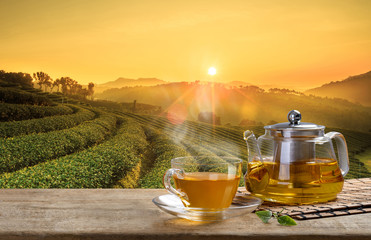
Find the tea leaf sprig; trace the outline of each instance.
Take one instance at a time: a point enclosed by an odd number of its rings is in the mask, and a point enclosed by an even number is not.
[[[287,215],[281,215],[281,214],[284,209],[283,208],[280,212],[264,211],[258,211],[254,213],[261,219],[263,223],[268,223],[271,218],[273,218],[277,219],[278,223],[285,226],[293,226],[298,224],[289,216]]]

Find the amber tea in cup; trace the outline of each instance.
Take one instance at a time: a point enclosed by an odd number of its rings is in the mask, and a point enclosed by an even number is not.
[[[188,208],[210,211],[219,211],[229,207],[236,193],[240,181],[242,164],[242,160],[237,158],[230,157],[208,156],[198,156],[196,157],[183,157],[172,159],[171,164],[172,168],[165,173],[163,182],[166,189],[171,193],[176,195],[181,199],[184,206]],[[175,188],[171,185],[171,180],[173,177]]]

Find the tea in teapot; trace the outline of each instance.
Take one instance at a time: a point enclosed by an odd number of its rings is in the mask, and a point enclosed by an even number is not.
[[[245,131],[244,136],[248,146],[248,169],[245,175],[245,185],[247,190],[253,195],[266,201],[277,202],[287,204],[309,204],[329,201],[335,199],[337,195],[342,189],[344,181],[344,177],[347,173],[349,169],[349,164],[347,148],[345,139],[341,133],[335,132],[324,133],[325,126],[308,123],[300,123],[301,115],[298,111],[294,110],[288,114],[289,123],[283,123],[267,126],[265,126],[265,134],[256,139],[252,131]],[[339,163],[335,154],[332,139],[336,140],[339,158]]]

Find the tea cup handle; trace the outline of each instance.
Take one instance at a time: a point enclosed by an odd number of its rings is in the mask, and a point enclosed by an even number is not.
[[[339,160],[339,165],[342,175],[344,176],[348,173],[349,169],[349,160],[347,146],[344,136],[341,133],[337,132],[330,132],[326,134],[325,135],[325,136],[335,140],[337,145]]]
[[[183,178],[184,171],[179,169],[173,168],[171,168],[166,171],[163,177],[163,184],[166,190],[170,193],[176,195],[180,197],[185,197],[186,195],[186,194],[179,191],[174,188],[173,187],[171,184],[171,179],[175,173],[179,177]]]

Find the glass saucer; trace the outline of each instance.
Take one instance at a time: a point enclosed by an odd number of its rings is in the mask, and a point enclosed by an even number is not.
[[[262,202],[259,198],[243,195],[245,196],[236,196],[229,208],[225,209],[221,211],[211,211],[206,209],[198,208],[188,208],[184,206],[180,199],[176,196],[172,194],[166,194],[153,198],[152,202],[162,210],[178,217],[187,219],[195,221],[219,221],[242,215],[249,213],[259,207]]]

